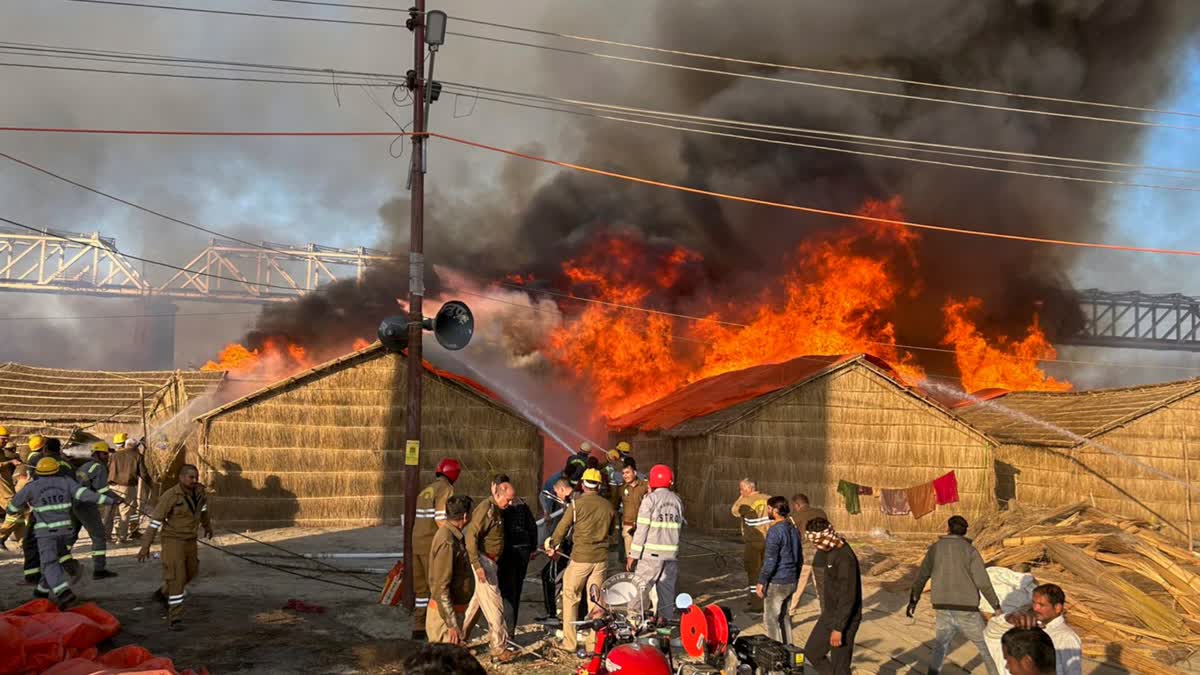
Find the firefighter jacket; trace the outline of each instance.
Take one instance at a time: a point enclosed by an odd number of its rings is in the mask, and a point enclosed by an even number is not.
[[[732,515],[739,518],[744,542],[748,544],[765,544],[766,533],[770,526],[771,520],[767,514],[767,503],[770,497],[764,494],[756,492],[740,498],[733,504],[731,511]]]
[[[633,535],[629,557],[636,559],[677,560],[681,531],[684,521],[682,501],[677,494],[668,489],[660,488],[649,493],[641,501],[636,518],[636,528]]]
[[[504,530],[501,510],[495,503],[494,499],[489,498],[476,506],[465,533],[467,550],[473,566],[477,565],[481,554],[493,561],[498,561],[504,547]]]
[[[112,503],[112,499],[80,485],[69,477],[57,476],[40,477],[29,483],[15,494],[6,509],[7,517],[15,517],[20,515],[26,506],[30,507],[34,518],[33,528],[36,538],[66,536],[73,533],[73,529],[70,514],[73,502],[104,504]]]
[[[108,471],[105,464],[95,459],[90,459],[76,470],[76,478],[80,484],[100,494],[107,494],[111,491],[108,480]]]
[[[164,492],[151,515],[150,527],[150,536],[146,538],[142,548],[148,548],[155,535],[159,531],[164,539],[193,540],[197,539],[197,528],[202,525],[206,530],[211,529],[205,488],[198,483],[193,491],[189,491],[177,484]]]
[[[640,504],[650,491],[648,485],[645,480],[638,479],[634,483],[623,485],[620,490],[621,500],[622,523],[626,528],[634,526],[639,514]]]
[[[602,472],[606,480],[608,492],[607,496],[615,509],[619,509],[621,505],[624,466],[622,462],[619,461],[615,462],[610,462],[604,466]]]
[[[111,454],[109,462],[110,484],[122,487],[136,486],[139,479],[150,481],[151,477],[146,467],[143,455],[136,448],[126,447]]]
[[[454,495],[454,488],[450,481],[444,476],[439,476],[418,494],[416,508],[416,516],[413,526],[413,542],[416,553],[425,553],[430,550],[435,533],[445,522],[445,510],[448,499]]]
[[[474,591],[474,577],[463,531],[456,526],[448,525],[437,530],[432,539],[428,577],[430,597],[446,626],[460,628],[454,608],[469,604]]]
[[[568,533],[572,528],[571,539],[573,543],[572,561],[583,563],[600,563],[608,560],[608,539],[616,519],[615,509],[608,500],[596,493],[585,493],[572,499],[551,537],[552,546],[559,547],[567,539]]]

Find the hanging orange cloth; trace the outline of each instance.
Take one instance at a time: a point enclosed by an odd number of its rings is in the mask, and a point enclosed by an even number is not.
[[[906,490],[908,498],[908,504],[914,519],[918,519],[935,511],[937,504],[937,496],[933,483],[931,482],[918,486],[909,488]]]

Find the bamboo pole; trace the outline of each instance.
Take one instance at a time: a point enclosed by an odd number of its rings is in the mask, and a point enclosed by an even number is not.
[[[144,387],[139,387],[139,393],[141,408],[142,430],[143,431],[142,438],[144,442],[147,438],[148,434],[147,425],[147,419],[145,401]]]
[[[1185,492],[1186,526],[1188,542],[1188,551],[1195,552],[1194,545],[1192,511],[1192,483],[1190,467],[1190,460],[1188,446],[1189,444],[1185,425],[1181,425],[1181,432],[1183,436],[1183,454],[1185,474]]]

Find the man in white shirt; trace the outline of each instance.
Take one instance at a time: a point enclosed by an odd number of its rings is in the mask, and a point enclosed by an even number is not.
[[[1082,675],[1082,647],[1081,640],[1072,628],[1065,622],[1065,592],[1056,584],[1042,584],[1033,590],[1032,609],[1044,631],[1049,635],[1054,645],[1056,657],[1056,675]]]

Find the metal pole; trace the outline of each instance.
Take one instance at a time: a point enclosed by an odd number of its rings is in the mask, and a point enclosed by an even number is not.
[[[414,122],[410,158],[411,217],[410,221],[408,359],[407,374],[406,437],[404,495],[405,495],[403,548],[405,556],[402,603],[410,610],[414,608],[415,601],[413,581],[412,535],[416,512],[416,499],[419,488],[419,453],[421,434],[422,336],[423,273],[424,269],[423,250],[424,182],[423,163],[424,132],[426,128],[424,67],[425,53],[425,0],[416,0],[410,17],[413,21],[415,82],[412,90]]]

